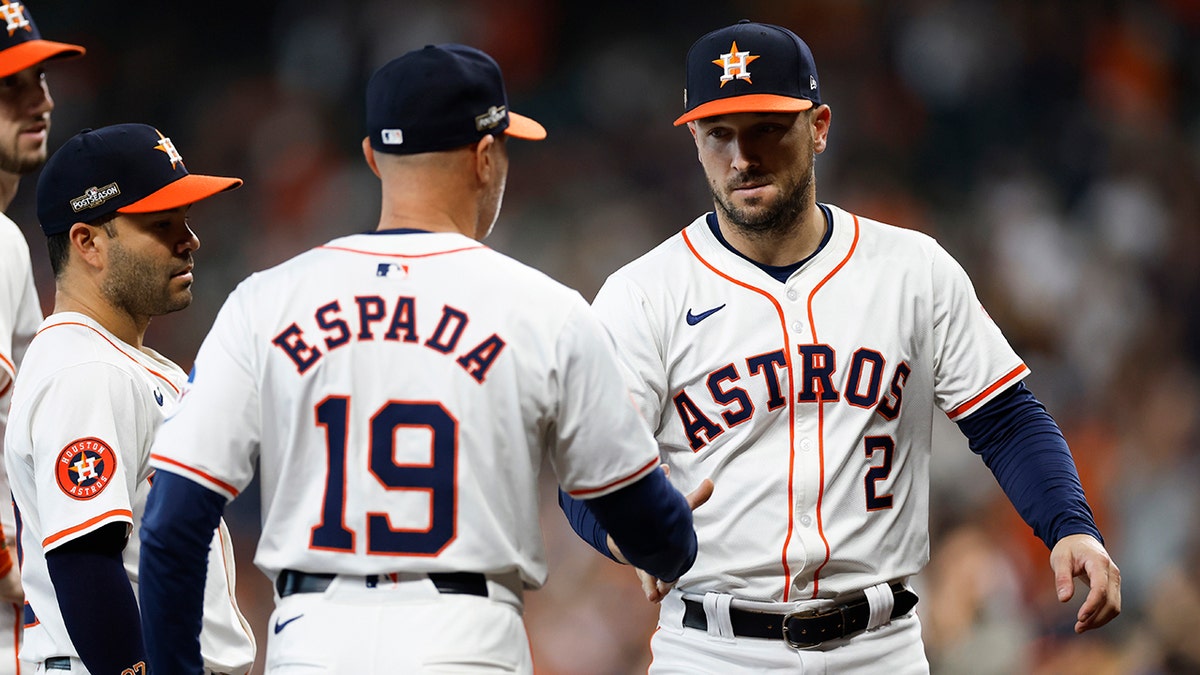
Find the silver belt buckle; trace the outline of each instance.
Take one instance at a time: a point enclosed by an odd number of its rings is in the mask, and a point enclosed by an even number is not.
[[[814,609],[791,612],[785,615],[782,622],[782,628],[783,638],[788,645],[797,650],[809,650],[819,646],[822,642],[835,637],[841,637],[845,632],[845,624],[844,607],[839,605],[828,609]],[[838,615],[838,623],[836,627],[837,635],[819,636],[794,636],[789,629],[789,622],[794,619],[823,619],[834,615]]]

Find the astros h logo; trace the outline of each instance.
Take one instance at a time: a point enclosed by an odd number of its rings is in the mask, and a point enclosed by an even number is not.
[[[3,0],[3,4],[0,7],[0,14],[6,22],[6,26],[9,36],[13,35],[17,29],[23,29],[27,31],[32,31],[30,23],[25,14],[25,9],[22,3],[18,2],[9,2],[9,0]]]
[[[753,55],[748,51],[739,51],[736,41],[733,42],[729,52],[721,55],[719,59],[711,62],[722,67],[724,72],[720,78],[720,87],[724,87],[726,83],[736,79],[742,79],[748,83],[752,83],[748,67],[751,62],[758,59],[760,55]]]

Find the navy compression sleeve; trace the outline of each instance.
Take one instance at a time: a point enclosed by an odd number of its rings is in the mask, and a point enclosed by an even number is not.
[[[958,423],[972,450],[981,456],[1018,512],[1049,549],[1063,537],[1072,534],[1088,534],[1103,542],[1086,499],[1073,458],[1061,431],[1044,406],[1023,383],[1018,383]]]
[[[560,488],[559,493],[559,505],[570,524],[579,537],[603,555],[615,561],[615,557],[608,546],[607,539],[608,532],[600,524],[592,512],[588,509],[584,500],[577,500]]]
[[[109,524],[47,552],[45,556],[48,571],[68,634],[84,666],[92,673],[118,673],[137,670],[136,665],[146,661],[137,602],[124,565],[122,554],[126,541],[127,523],[120,522]],[[100,615],[96,608],[104,608]]]
[[[209,546],[225,505],[225,497],[189,479],[160,469],[156,472],[142,521],[139,578],[139,594],[145,621],[143,627],[151,673],[204,673],[199,640],[201,628]]]
[[[691,510],[685,497],[670,484],[662,471],[656,470],[633,484],[609,494],[588,500],[582,511],[576,500],[560,491],[560,504],[578,534],[600,552],[612,557],[605,540],[607,533],[611,535],[628,561],[635,566],[666,582],[674,582],[693,565],[697,548]]]

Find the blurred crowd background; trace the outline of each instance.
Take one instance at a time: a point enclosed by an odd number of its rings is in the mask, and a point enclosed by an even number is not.
[[[690,136],[670,123],[681,109],[685,51],[700,34],[744,18],[787,25],[811,44],[833,119],[829,149],[817,161],[818,198],[870,217],[932,234],[966,266],[985,305],[1032,368],[1029,384],[1057,418],[1073,449],[1089,499],[1124,580],[1124,613],[1102,631],[1075,637],[1071,627],[1082,595],[1063,606],[1056,601],[1045,547],[1029,533],[953,424],[941,419],[934,463],[931,563],[915,583],[934,673],[1200,673],[1200,353],[1200,3],[1195,0],[729,0],[569,2],[565,0],[285,0],[236,3],[34,0],[30,6],[45,37],[86,45],[87,57],[47,67],[55,101],[52,150],[80,128],[130,121],[151,123],[173,138],[192,171],[241,176],[245,187],[192,209],[199,238],[194,306],[152,323],[146,342],[187,368],[222,302],[242,277],[334,237],[375,227],[379,185],[361,160],[363,86],[374,68],[407,50],[450,40],[491,52],[505,71],[512,108],[541,120],[550,131],[546,143],[513,142],[508,194],[490,244],[592,297],[606,275],[712,208]],[[598,556],[573,536],[555,505],[552,476],[546,471],[543,520],[551,577],[545,588],[529,595],[526,618],[539,674],[600,675],[644,672],[656,610],[643,599],[631,571]],[[272,590],[251,562],[259,527],[253,489],[231,505],[242,604],[264,643]],[[38,228],[30,176],[9,212],[29,237],[43,308],[52,307],[53,285]]]

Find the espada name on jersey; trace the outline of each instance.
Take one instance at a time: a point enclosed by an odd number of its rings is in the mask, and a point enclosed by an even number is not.
[[[366,342],[378,340],[395,343],[420,344],[435,352],[452,357],[458,355],[454,360],[470,376],[481,384],[508,343],[494,332],[478,343],[463,340],[470,320],[465,311],[444,304],[431,333],[426,333],[428,325],[418,326],[416,296],[401,296],[386,300],[379,295],[357,296],[344,303],[336,299],[323,304],[315,310],[308,332],[296,321],[272,338],[272,344],[286,355],[302,375],[320,361],[327,354],[353,341]]]
[[[685,388],[673,396],[673,402],[691,449],[698,451],[726,430],[749,420],[754,414],[756,407],[746,387],[738,384],[744,378],[761,378],[766,382],[766,411],[774,411],[784,407],[787,402],[781,380],[789,364],[783,350],[744,358],[744,367],[735,361],[708,373],[702,384]],[[797,344],[794,384],[797,404],[830,403],[842,400],[852,406],[874,410],[886,420],[895,420],[900,413],[904,386],[912,369],[902,360],[889,373],[885,372],[887,361],[880,351],[861,347],[852,353],[841,388],[834,379],[838,369],[835,349],[825,344]]]

